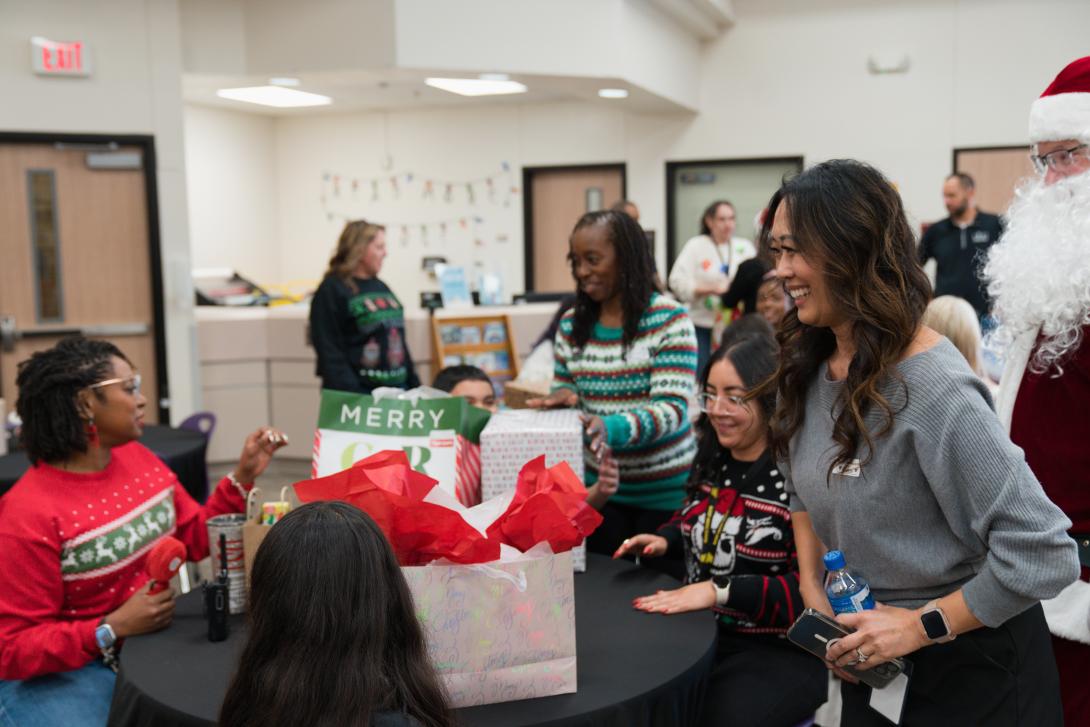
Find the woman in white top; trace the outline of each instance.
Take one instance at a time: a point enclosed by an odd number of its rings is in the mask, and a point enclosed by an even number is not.
[[[703,370],[712,349],[712,331],[723,309],[721,297],[726,291],[740,263],[756,256],[756,249],[750,240],[733,236],[735,229],[735,209],[728,200],[716,200],[709,205],[702,216],[701,234],[688,240],[679,254],[669,275],[669,286],[679,300],[688,305],[691,319],[695,327],[698,346],[697,374]]]

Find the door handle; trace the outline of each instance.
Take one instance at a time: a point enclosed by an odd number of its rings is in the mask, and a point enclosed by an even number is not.
[[[60,326],[19,329],[13,316],[0,316],[0,350],[10,353],[14,350],[16,341],[23,339],[79,335],[105,337],[119,337],[145,335],[151,330],[147,324],[137,322],[129,323],[94,324],[83,326]]]

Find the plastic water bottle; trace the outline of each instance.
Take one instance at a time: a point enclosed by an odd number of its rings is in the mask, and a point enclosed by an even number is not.
[[[824,587],[833,611],[838,614],[858,612],[875,608],[875,604],[871,594],[869,584],[861,577],[851,572],[846,566],[844,554],[839,549],[827,552],[823,559],[827,572]]]

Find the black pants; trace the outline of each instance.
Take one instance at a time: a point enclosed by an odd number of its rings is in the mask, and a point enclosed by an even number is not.
[[[644,533],[656,533],[657,529],[672,516],[673,512],[666,510],[649,510],[612,502],[608,502],[600,511],[605,521],[587,538],[587,548],[589,552],[612,556],[623,540],[633,535]],[[645,566],[672,576],[681,581],[684,577],[684,564],[680,558],[665,558],[642,558],[641,563]]]
[[[709,678],[700,725],[704,727],[793,727],[813,715],[827,697],[827,670],[822,661],[784,639],[773,636],[735,634],[720,629],[715,665]]]
[[[1064,725],[1058,676],[1042,608],[1038,604],[996,628],[981,628],[961,635],[951,642],[928,646],[906,657],[913,665],[901,725],[931,727],[943,725],[1002,727],[1050,727]],[[891,723],[868,706],[871,688],[842,682],[842,724],[846,727],[861,725],[887,726]]]

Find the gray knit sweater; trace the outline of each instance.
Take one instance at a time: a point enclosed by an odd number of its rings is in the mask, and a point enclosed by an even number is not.
[[[1026,463],[1022,450],[1012,444],[995,414],[989,392],[948,340],[897,365],[904,384],[889,379],[881,388],[896,412],[891,432],[875,440],[872,460],[826,477],[837,446],[832,440],[833,412],[844,382],[830,382],[826,364],[821,366],[807,394],[804,424],[791,442],[789,462],[782,464],[793,511],[807,511],[818,536],[827,548],[843,550],[849,567],[864,574],[877,601],[913,608],[961,588],[970,611],[984,624],[995,627],[1042,599],[1051,598],[1080,575],[1075,546],[1066,533],[1071,521],[1047,498]],[[876,431],[883,419],[873,410],[866,419],[871,431]]]

